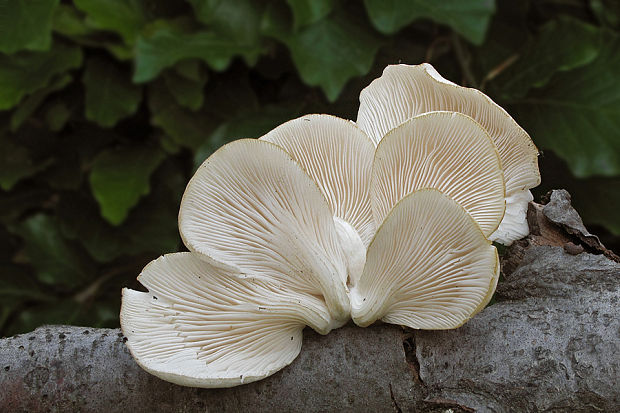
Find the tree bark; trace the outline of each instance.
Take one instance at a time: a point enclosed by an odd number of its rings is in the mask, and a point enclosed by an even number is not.
[[[209,390],[180,387],[160,380],[140,369],[129,355],[120,330],[62,326],[44,326],[31,333],[0,340],[0,412],[92,411],[121,412],[181,411],[185,412],[288,411],[466,412],[541,411],[616,411],[620,403],[620,321],[618,310],[620,299],[620,267],[618,257],[603,247],[595,236],[589,234],[571,205],[567,191],[553,191],[547,205],[531,204],[528,214],[532,235],[507,249],[503,257],[503,277],[496,292],[496,301],[460,329],[444,331],[408,331],[396,326],[378,325],[365,329],[349,325],[324,336],[306,330],[301,355],[289,366],[273,376],[261,381],[233,388]]]

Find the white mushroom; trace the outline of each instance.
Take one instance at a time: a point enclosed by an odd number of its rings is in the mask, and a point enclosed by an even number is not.
[[[347,257],[351,282],[358,278],[363,269],[367,247],[375,233],[376,226],[372,211],[369,191],[373,157],[375,148],[371,140],[352,122],[334,116],[317,114],[305,116],[286,122],[259,139],[274,143],[281,147],[295,159],[317,183],[331,207],[342,247]]]
[[[487,304],[495,288],[499,273],[499,262],[497,252],[468,213],[456,202],[435,189],[423,189],[406,196],[393,209],[379,228],[368,249],[366,266],[358,284],[351,289],[352,318],[361,327],[367,326],[379,319],[389,323],[398,324],[418,329],[447,329],[459,327]]]
[[[295,160],[277,145],[260,140],[242,139],[223,146],[205,161],[188,184],[181,203],[179,218],[180,233],[187,247],[212,264],[243,277],[267,280],[291,291],[324,297],[327,306],[333,318],[333,328],[341,325],[349,319],[350,306],[347,294],[347,262],[341,247],[331,210],[320,189]]]
[[[127,345],[138,364],[147,371],[161,378],[178,384],[195,387],[229,387],[258,380],[270,375],[292,362],[301,350],[302,330],[306,324],[319,331],[328,330],[331,318],[323,302],[316,297],[281,290],[272,284],[257,280],[239,278],[198,259],[194,253],[176,253],[160,257],[145,267],[138,280],[149,289],[148,293],[124,289],[120,319],[123,333],[127,338]]]
[[[541,183],[537,163],[538,151],[528,135],[504,110],[483,93],[477,90],[459,86],[441,77],[429,63],[415,66],[405,65],[394,65],[386,67],[381,77],[375,80],[361,92],[357,124],[377,144],[392,129],[413,116],[432,111],[451,111],[463,113],[473,118],[487,130],[498,150],[504,175],[506,192],[506,213],[498,229],[490,238],[507,245],[513,241],[527,235],[529,230],[525,218],[528,203],[532,196],[529,190]]]
[[[477,221],[486,237],[495,231],[503,217],[505,208],[504,180],[497,151],[490,137],[480,125],[468,116],[454,112],[431,112],[413,117],[390,131],[380,142],[376,150],[371,183],[371,195],[373,208],[377,222],[381,222],[398,201],[411,192],[424,188],[434,188],[441,191],[459,203]]]

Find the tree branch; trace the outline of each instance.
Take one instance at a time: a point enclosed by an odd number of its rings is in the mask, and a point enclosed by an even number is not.
[[[105,411],[109,412],[194,411],[378,411],[467,412],[474,411],[614,411],[620,403],[620,347],[618,305],[620,298],[620,265],[580,224],[566,191],[555,191],[546,207],[532,204],[528,216],[533,234],[509,248],[503,260],[504,275],[496,294],[497,301],[460,329],[445,331],[407,331],[395,326],[379,325],[364,329],[350,325],[324,336],[306,330],[301,354],[289,367],[262,381],[229,389],[206,390],[181,387],[160,380],[141,370],[129,355],[119,330],[58,326],[42,327],[30,333],[0,340],[0,411]]]

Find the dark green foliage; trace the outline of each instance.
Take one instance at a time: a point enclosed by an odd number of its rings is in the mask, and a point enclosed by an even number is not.
[[[567,187],[573,194],[573,201],[587,220],[613,244],[620,231],[620,10],[614,0],[456,0],[452,1],[410,0],[176,0],[0,0],[0,279],[0,334],[23,332],[43,323],[74,323],[102,326],[117,326],[121,286],[138,287],[135,278],[146,263],[161,254],[183,249],[176,224],[179,203],[185,186],[194,169],[219,146],[237,138],[258,137],[284,121],[306,113],[328,113],[355,119],[360,89],[379,75],[386,64],[431,62],[444,76],[457,83],[480,88],[502,105],[528,130],[545,155],[540,161],[544,179],[539,193],[551,187]]]

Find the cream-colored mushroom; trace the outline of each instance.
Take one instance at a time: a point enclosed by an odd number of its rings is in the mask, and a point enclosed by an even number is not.
[[[208,158],[197,171],[189,183],[182,199],[179,216],[180,233],[187,247],[212,264],[243,277],[265,280],[276,283],[289,290],[323,297],[334,320],[333,327],[337,327],[348,320],[350,308],[347,292],[347,260],[342,250],[331,210],[320,189],[296,161],[277,145],[260,140],[242,139],[225,145]]]
[[[322,300],[311,295],[284,291],[273,284],[258,280],[241,278],[213,266],[191,253],[176,253],[163,256],[146,266],[138,279],[150,292],[143,292],[124,289],[120,316],[122,330],[127,339],[127,345],[138,364],[147,371],[163,379],[182,385],[196,387],[229,387],[262,379],[274,373],[292,362],[298,356],[302,342],[302,330],[306,324],[319,331],[328,331],[331,318]]]
[[[506,192],[506,213],[498,229],[491,235],[491,239],[508,245],[513,241],[527,235],[528,229],[525,214],[531,196],[529,189],[541,183],[537,163],[538,151],[528,135],[509,115],[509,114],[480,91],[459,86],[445,79],[428,63],[415,66],[405,65],[394,65],[386,67],[381,77],[375,80],[361,92],[357,124],[377,144],[391,130],[413,116],[432,111],[451,111],[463,113],[473,118],[487,130],[498,150],[504,175]]]
[[[497,252],[468,213],[455,201],[435,189],[422,189],[403,198],[392,210],[381,225],[368,249],[366,265],[358,284],[351,289],[352,318],[358,325],[365,327],[380,319],[384,322],[403,325],[418,329],[449,329],[459,327],[485,306],[495,289],[499,273],[499,261]]]
[[[371,185],[371,198],[376,221],[381,223],[397,202],[410,193],[423,188],[434,188],[441,191],[459,203],[476,221],[487,238],[495,231],[503,217],[505,208],[504,180],[497,151],[491,139],[484,129],[470,117],[456,112],[431,112],[409,119],[390,131],[380,142],[375,153]]]
[[[330,115],[315,114],[303,116],[280,125],[260,139],[273,143],[281,147],[299,163],[319,186],[332,209],[341,244],[348,261],[350,282],[354,283],[363,269],[367,247],[375,233],[376,226],[372,211],[369,192],[373,157],[375,148],[371,140],[352,122]]]

